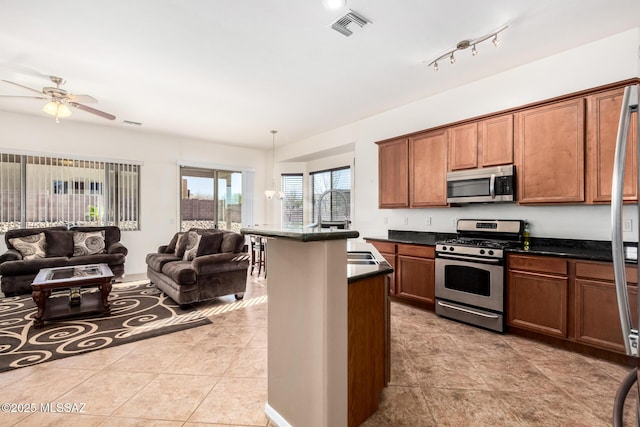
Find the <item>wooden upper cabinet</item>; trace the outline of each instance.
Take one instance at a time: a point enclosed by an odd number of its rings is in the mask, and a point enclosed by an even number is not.
[[[481,163],[483,167],[513,164],[513,114],[508,114],[481,121],[478,124],[478,139],[481,150]]]
[[[447,148],[447,130],[443,129],[417,135],[409,139],[409,157],[410,161],[409,172],[410,207],[424,207],[447,206],[446,197]]]
[[[407,138],[401,138],[399,139],[378,144],[379,156],[378,162],[379,170],[379,208],[404,208],[409,207],[409,142]]]
[[[512,164],[513,162],[513,114],[507,114],[480,121],[454,127],[448,129],[449,151],[449,171]]]
[[[454,127],[448,129],[448,150],[449,170],[471,169],[478,167],[478,125],[476,122]]]
[[[584,151],[585,141],[584,122],[585,110],[583,97],[525,110],[515,114],[515,139],[514,143],[515,161],[517,170],[518,200],[519,204],[554,203],[576,203],[585,201],[584,180]]]
[[[612,175],[623,94],[624,89],[621,88],[591,95],[587,97],[587,201],[591,203],[610,203],[611,197]],[[624,201],[637,201],[638,197],[637,178],[638,169],[637,158],[637,113],[633,114],[631,121],[627,149],[623,195]]]

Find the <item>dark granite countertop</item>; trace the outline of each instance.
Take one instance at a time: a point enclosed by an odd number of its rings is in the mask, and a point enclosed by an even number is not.
[[[321,241],[354,238],[359,237],[359,232],[355,230],[331,229],[320,229],[297,227],[287,227],[267,225],[262,225],[254,227],[241,229],[240,233],[244,235],[257,235],[265,237],[292,239],[304,242]]]
[[[538,238],[532,237],[530,249],[526,251],[521,247],[508,249],[507,253],[516,253],[536,255],[543,255],[579,259],[607,262],[612,262],[611,241],[568,239]],[[446,233],[388,230],[388,237],[365,237],[366,240],[434,246],[439,241],[456,237],[456,233]],[[631,256],[627,256],[625,251],[626,262],[636,264],[638,260]],[[637,242],[625,242],[625,248],[637,248]]]
[[[563,239],[539,238],[532,238],[531,241],[530,249],[526,251],[522,248],[511,248],[506,251],[510,253],[542,255],[608,262],[612,262],[612,250],[610,241]],[[625,242],[625,248],[636,248],[638,243]],[[625,259],[627,263],[637,263],[637,260],[627,256],[625,251]]]

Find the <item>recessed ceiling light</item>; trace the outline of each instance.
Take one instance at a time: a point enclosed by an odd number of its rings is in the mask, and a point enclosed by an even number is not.
[[[339,9],[345,6],[346,4],[346,0],[323,0],[323,3],[324,7],[330,10],[334,10]]]

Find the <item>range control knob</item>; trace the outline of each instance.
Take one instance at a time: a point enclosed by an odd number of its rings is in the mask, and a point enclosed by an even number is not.
[[[450,251],[454,251],[454,247],[450,247],[449,249]]]
[[[442,246],[441,250],[442,249],[444,251],[448,250],[447,249],[447,247],[446,246]]]
[[[494,255],[494,251],[493,250],[489,250],[488,253],[490,255]]]
[[[485,250],[484,249],[480,249],[479,252],[482,256],[483,255],[485,254]]]

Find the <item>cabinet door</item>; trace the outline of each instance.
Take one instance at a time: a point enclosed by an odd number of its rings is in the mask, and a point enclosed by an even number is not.
[[[450,128],[448,131],[448,151],[449,171],[464,169],[470,169],[478,167],[478,140],[477,123],[472,123]]]
[[[508,288],[507,323],[512,326],[556,337],[567,338],[567,308],[568,278],[564,276],[557,276],[516,271],[509,271],[508,278]]]
[[[380,143],[378,147],[379,155],[378,163],[379,169],[379,208],[400,208],[409,206],[409,176],[408,159],[409,147],[408,139],[404,138],[392,141]]]
[[[611,196],[612,175],[623,94],[622,88],[588,96],[587,101],[587,174],[588,202],[595,203],[610,203]],[[627,146],[623,195],[624,201],[637,201],[638,194],[637,181],[638,166],[637,161],[637,112],[632,115]]]
[[[575,330],[577,341],[604,349],[625,353],[625,350],[618,311],[615,284],[608,282],[585,279],[575,279],[575,286]],[[633,321],[638,320],[637,297],[637,286],[627,286]]]
[[[387,276],[389,276],[389,295],[395,295],[396,293],[396,258],[397,258],[396,254],[397,246],[395,243],[370,240],[364,240],[368,243],[372,244],[380,253],[395,271]]]
[[[397,263],[396,262],[396,258],[397,258],[395,254],[387,253],[380,252],[380,253],[395,271],[387,276],[389,276],[389,294],[394,295],[397,293],[396,288],[396,267]]]
[[[482,154],[480,163],[482,167],[513,164],[513,115],[509,114],[481,121],[478,125],[478,139]]]
[[[446,199],[447,146],[447,130],[439,130],[418,135],[410,139],[410,186],[410,207],[416,207],[447,206]]]
[[[396,279],[397,291],[396,296],[414,300],[433,305],[435,297],[435,288],[434,284],[435,278],[435,261],[432,259],[428,259],[404,256],[398,256],[397,260],[398,264],[398,270],[396,274]]]
[[[581,202],[585,201],[584,192],[584,99],[580,98],[522,111],[516,115],[516,138],[514,146],[518,177],[518,200],[520,204],[535,203],[558,203]]]

